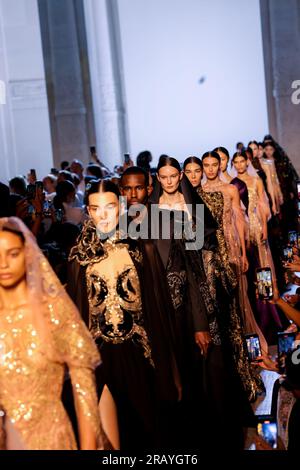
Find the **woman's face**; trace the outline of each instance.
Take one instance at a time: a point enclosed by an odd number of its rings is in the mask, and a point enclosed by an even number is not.
[[[88,212],[90,216],[94,222],[99,231],[103,233],[108,233],[114,230],[118,224],[119,210],[119,202],[118,198],[115,193],[109,192],[103,193],[95,193],[90,195],[89,198]]]
[[[196,188],[200,186],[203,172],[202,173],[202,169],[199,164],[198,164],[194,162],[192,163],[188,163],[185,168],[184,172],[187,177],[193,186],[194,187]]]
[[[261,158],[263,157],[264,151],[264,150],[262,145],[259,145],[258,150],[258,158],[262,159]]]
[[[244,174],[247,170],[248,166],[248,162],[243,156],[239,156],[235,158],[233,162],[233,165],[236,170],[238,174]]]
[[[264,149],[264,154],[265,154],[267,158],[272,158],[275,150],[271,145],[267,145]]]
[[[25,277],[26,270],[25,257],[25,251],[24,244],[20,237],[13,233],[5,231],[0,231],[0,287],[7,289],[15,286],[21,282]]]
[[[171,194],[175,193],[178,189],[180,181],[182,178],[182,173],[180,172],[175,168],[169,165],[167,165],[161,168],[160,167],[158,174],[157,173],[157,178],[161,185],[163,190],[164,191],[169,194]]]
[[[258,156],[259,150],[258,146],[254,143],[252,143],[251,142],[250,147],[252,150],[253,154],[253,158],[257,158],[259,155]]]
[[[217,158],[209,156],[203,160],[203,169],[206,176],[208,180],[212,180],[217,179],[220,168],[220,163]]]
[[[225,172],[227,168],[228,164],[228,160],[229,160],[227,155],[220,151],[217,151],[217,152],[219,155],[221,159],[221,165],[220,167],[222,172]]]

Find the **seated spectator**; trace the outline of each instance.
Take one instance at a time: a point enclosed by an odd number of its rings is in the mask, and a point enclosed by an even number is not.
[[[96,176],[87,175],[84,177],[86,187],[91,181],[92,181],[98,178],[94,177]]]
[[[144,169],[144,170],[149,171],[151,167],[150,162],[151,164],[152,159],[152,155],[151,152],[146,150],[147,151],[143,151],[138,154],[136,161],[137,166]]]
[[[46,200],[51,201],[52,201],[56,193],[57,178],[53,175],[52,174],[48,174],[43,180],[43,184],[46,194],[45,196]]]
[[[68,256],[71,249],[75,244],[80,231],[79,226],[67,222],[65,223],[53,223],[50,229],[44,237],[41,248],[63,285],[67,282],[67,272]]]
[[[67,161],[62,161],[60,167],[61,165],[61,170],[69,170],[69,162]]]
[[[9,190],[8,186],[7,186],[0,182],[0,218],[10,216],[10,197]]]
[[[89,164],[86,169],[86,173],[87,175],[95,177],[97,179],[101,179],[103,178],[103,174],[102,170],[100,166],[96,164]]]
[[[81,206],[83,206],[84,197],[84,193],[80,188],[80,180],[79,176],[75,173],[72,173],[73,178],[73,182],[75,186],[77,198],[78,198],[79,204]],[[85,182],[84,184],[84,189],[85,187]]]
[[[9,181],[9,185],[10,193],[20,195],[20,196],[25,197],[26,195],[27,186],[25,178],[22,176],[16,176]]]
[[[72,173],[77,175],[79,179],[78,190],[79,191],[80,191],[83,195],[85,191],[84,174],[84,169],[83,164],[80,160],[74,159],[71,164],[70,169],[70,170]]]
[[[57,184],[56,192],[56,196],[54,198],[53,202],[55,210],[62,210],[64,215],[64,221],[72,223],[76,225],[83,223],[86,217],[82,208],[79,203],[76,193],[75,187],[73,183],[69,181],[64,181]]]
[[[71,172],[66,170],[61,170],[58,175],[57,182],[58,183],[62,182],[63,181],[69,181],[73,183],[73,177]]]

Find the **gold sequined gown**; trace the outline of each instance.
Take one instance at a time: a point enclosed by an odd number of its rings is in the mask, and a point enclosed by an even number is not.
[[[23,315],[23,310],[1,312],[0,331],[0,405],[5,411],[5,420],[9,420],[10,428],[13,433],[13,437],[9,436],[13,448],[29,450],[71,450],[77,447],[71,424],[61,401],[61,396],[66,367],[67,365],[72,381],[73,393],[79,401],[85,416],[91,421],[97,435],[100,430],[94,380],[93,368],[99,361],[99,355],[83,323],[68,313],[68,304],[58,300],[55,305],[49,304],[44,306],[49,329],[45,336],[39,333],[36,327],[31,324],[24,324]]]
[[[211,211],[218,224],[217,232],[218,246],[217,252],[203,251],[203,259],[208,281],[208,285],[212,296],[218,301],[225,301],[229,316],[224,313],[223,305],[220,303],[220,314],[218,318],[221,330],[229,338],[235,367],[240,377],[244,389],[250,401],[255,400],[257,393],[263,389],[261,381],[253,372],[250,366],[243,336],[246,332],[246,323],[248,328],[253,328],[252,332],[256,331],[265,341],[255,321],[246,292],[242,286],[240,263],[240,246],[238,240],[238,235],[233,223],[234,219],[229,196],[223,189],[223,182],[218,187],[219,191],[207,191],[201,188],[197,189],[198,193]],[[220,282],[224,289],[220,291]],[[248,309],[244,308],[246,303]]]
[[[281,206],[283,203],[283,197],[279,182],[277,173],[274,160],[272,159],[262,158],[260,161],[262,167],[266,174],[268,191],[271,197],[275,204],[276,210],[279,214]]]
[[[250,267],[248,272],[250,289],[256,277],[255,269],[269,267],[272,273],[273,288],[277,289],[276,275],[272,255],[268,241],[264,242],[261,241],[263,230],[263,216],[267,217],[269,208],[264,198],[259,196],[257,184],[258,179],[254,178],[247,183],[249,198],[249,207],[248,212],[250,224],[250,242],[251,256],[249,256],[249,261]],[[256,311],[257,321],[263,333],[271,345],[275,343],[278,330],[282,329],[282,324],[275,305],[256,300]],[[253,299],[256,294],[252,294]]]

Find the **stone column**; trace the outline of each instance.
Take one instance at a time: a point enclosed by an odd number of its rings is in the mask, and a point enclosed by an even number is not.
[[[60,162],[64,160],[70,161],[75,158],[82,160],[85,164],[89,161],[89,147],[95,144],[91,100],[89,96],[89,83],[87,53],[84,46],[85,36],[82,0],[38,0],[41,26],[50,116],[52,138],[55,164],[59,166]]]
[[[0,104],[0,179],[5,182],[17,174],[22,174],[26,175],[31,167],[36,169],[38,178],[41,178],[48,173],[53,165],[45,79],[41,41],[37,0],[18,0],[17,5],[13,2],[0,0],[0,79],[2,84],[1,88],[5,90],[5,104]]]
[[[292,87],[293,82],[300,80],[300,4],[299,0],[260,0],[265,69],[269,122],[270,132],[288,153],[300,175],[300,161],[299,157],[300,149],[300,104],[293,103],[292,96],[296,89]]]
[[[116,0],[84,0],[85,16],[91,81],[96,135],[98,157],[111,168],[116,164],[121,163],[124,153],[129,151],[125,104],[125,95],[123,87],[123,78],[121,44],[120,40],[118,10]]]

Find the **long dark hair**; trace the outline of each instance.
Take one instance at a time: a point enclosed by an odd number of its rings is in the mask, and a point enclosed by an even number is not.
[[[179,163],[175,158],[163,155],[161,156],[160,156],[157,168],[157,174],[161,168],[165,166],[171,166],[178,170],[180,172],[181,172],[181,168]]]
[[[12,226],[10,222],[8,222],[2,226],[2,231],[11,233],[19,237],[24,245],[25,241],[25,238],[23,233],[17,229]]]
[[[183,165],[183,170],[185,170],[186,166],[191,163],[195,163],[199,165],[201,169],[203,169],[203,165],[201,159],[195,156],[191,156],[187,158],[186,158]]]
[[[68,201],[67,200],[67,196],[71,193],[73,192],[75,195],[75,184],[68,180],[64,180],[57,184],[56,190],[56,194],[53,200],[53,204],[56,210],[57,209],[63,209],[63,203]]]
[[[253,140],[248,143],[248,147],[250,147],[251,144],[255,144],[258,148],[259,145],[257,141],[255,140]]]
[[[221,153],[225,154],[229,161],[230,157],[228,150],[224,147],[220,146],[215,148],[214,148],[213,152],[223,152]]]
[[[233,164],[233,163],[237,157],[241,157],[245,159],[246,160],[248,159],[247,155],[245,151],[241,151],[243,152],[235,152],[232,158],[232,162],[231,160],[232,164]]]
[[[202,164],[203,162],[206,158],[207,158],[211,157],[217,159],[220,164],[221,162],[221,158],[219,154],[215,151],[208,151],[210,152],[205,152],[202,156]]]

